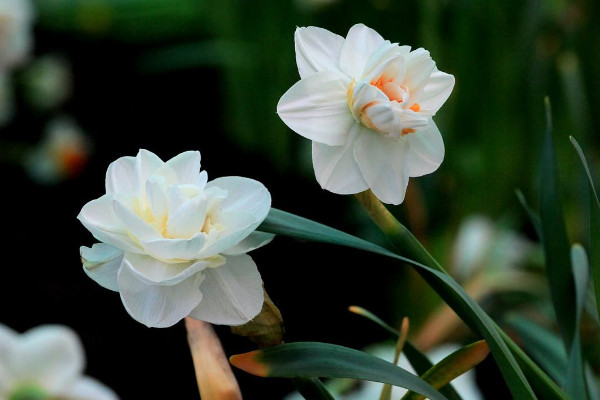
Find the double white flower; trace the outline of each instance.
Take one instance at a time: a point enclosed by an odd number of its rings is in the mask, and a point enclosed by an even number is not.
[[[45,325],[34,328],[21,335],[0,323],[0,399],[54,399],[77,400],[116,400],[118,396],[114,392],[94,379],[82,375],[85,364],[84,351],[77,335],[69,328],[57,325]]]
[[[272,203],[269,191],[258,181],[240,177],[222,177],[207,183],[206,171],[200,172],[200,153],[196,151],[185,152],[165,162],[149,151],[141,150],[136,157],[123,157],[110,164],[106,176],[106,194],[86,204],[78,217],[85,227],[101,242],[91,248],[81,247],[81,253],[85,272],[100,285],[120,293],[125,308],[133,318],[150,327],[168,327],[187,316],[216,324],[239,325],[247,322],[260,312],[263,302],[262,280],[254,262],[246,253],[269,242],[273,235],[254,231],[266,217]]]
[[[444,145],[441,135],[432,118],[449,96],[454,85],[454,77],[438,70],[428,51],[421,49],[411,50],[409,46],[401,46],[383,39],[378,33],[361,24],[352,27],[345,38],[318,27],[298,28],[295,34],[296,60],[301,79],[283,95],[277,107],[278,114],[292,130],[313,141],[312,154],[316,178],[323,188],[338,194],[351,194],[361,192],[370,188],[381,201],[398,205],[403,201],[409,177],[421,176],[435,171],[444,159]]]

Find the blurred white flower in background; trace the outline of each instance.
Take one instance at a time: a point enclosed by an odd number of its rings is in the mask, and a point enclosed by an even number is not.
[[[183,152],[165,163],[152,152],[141,149],[136,157],[122,157],[109,166],[106,176],[106,194],[84,206],[78,217],[85,227],[101,242],[91,248],[81,247],[81,253],[85,272],[103,287],[119,292],[125,308],[134,319],[150,327],[169,327],[187,316],[216,324],[239,325],[246,323],[260,312],[263,302],[262,280],[254,261],[246,253],[269,242],[273,235],[255,231],[270,210],[271,200],[269,191],[258,181],[241,177],[222,177],[209,182],[205,171],[200,172],[200,153],[196,151]]]
[[[317,27],[297,28],[295,35],[296,60],[301,79],[284,94],[278,103],[277,112],[284,122],[297,133],[313,141],[312,156],[317,181],[325,189],[338,194],[353,194],[370,189],[384,203],[400,204],[404,199],[409,177],[418,177],[435,171],[443,160],[445,151],[442,137],[432,118],[448,98],[454,85],[454,77],[438,70],[428,51],[421,48],[411,51],[410,46],[402,46],[383,39],[376,31],[358,23],[350,29],[346,38]]]
[[[54,109],[60,106],[70,97],[72,92],[73,80],[71,66],[68,60],[61,56],[53,54],[46,54],[32,60],[25,70],[22,77],[23,85],[23,95],[30,105],[36,109],[42,111]]]
[[[3,71],[19,66],[28,59],[33,47],[33,29],[34,13],[33,6],[29,0],[0,0],[0,70]]]
[[[30,150],[24,160],[25,169],[33,180],[42,184],[54,184],[78,175],[87,164],[91,151],[91,144],[88,137],[74,120],[63,115],[48,122],[45,131],[45,135],[39,144]]]
[[[544,285],[538,276],[522,268],[527,261],[533,259],[539,251],[539,247],[521,235],[507,228],[500,226],[485,216],[473,215],[466,218],[459,227],[452,251],[452,271],[458,281],[464,284],[476,280],[481,283],[475,285],[471,285],[473,290],[470,294],[476,298],[492,292],[504,290],[520,290],[531,292],[542,289]]]
[[[113,391],[94,379],[83,375],[85,364],[85,357],[83,348],[76,334],[70,329],[64,326],[54,325],[43,325],[20,334],[5,326],[0,324],[0,399],[13,400],[49,400],[54,399],[77,400],[117,400],[117,396]]]
[[[336,400],[368,400],[379,399],[384,385],[383,383],[367,381],[360,381],[357,387],[348,389],[348,386],[354,381],[348,380],[341,380],[335,379],[327,382],[326,385]],[[484,399],[476,384],[474,370],[470,370],[452,381],[452,385],[463,400],[477,400]],[[392,344],[376,344],[370,346],[365,349],[366,352],[384,360],[389,362],[393,362],[395,353],[395,346]],[[441,345],[432,350],[427,353],[428,358],[434,365],[461,347],[457,344],[450,343]],[[416,373],[405,356],[402,353],[397,365],[406,370],[414,374]],[[404,388],[393,386],[391,397],[393,399],[399,399],[408,391]],[[285,397],[285,400],[300,400],[304,398],[298,393],[293,393]]]

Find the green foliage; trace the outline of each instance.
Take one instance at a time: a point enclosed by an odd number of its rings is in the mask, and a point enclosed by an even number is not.
[[[314,377],[349,378],[382,382],[409,389],[424,395],[433,400],[446,400],[445,397],[420,378],[393,364],[363,352],[337,345],[314,342],[296,342],[276,346],[254,352],[233,356],[231,360],[232,364],[251,373],[259,372],[259,376],[276,377]],[[262,368],[266,373],[261,373]]]
[[[505,378],[515,397],[521,399],[536,398],[521,370],[521,366],[527,367],[528,375],[535,380],[536,390],[545,392],[547,399],[556,398],[564,398],[560,391],[545,375],[540,369],[536,369],[527,358],[525,354],[516,350],[514,345],[510,351],[506,344],[511,342],[507,336],[502,334],[490,318],[472,298],[466,293],[462,287],[446,274],[401,256],[374,244],[310,220],[287,213],[273,208],[259,229],[261,231],[290,236],[303,239],[346,246],[368,251],[397,259],[415,265],[417,269],[436,291],[455,311],[470,326],[486,340]],[[513,355],[513,351],[519,359],[519,365]]]

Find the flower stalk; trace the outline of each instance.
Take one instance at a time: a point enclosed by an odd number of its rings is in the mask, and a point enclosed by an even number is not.
[[[386,236],[394,248],[401,250],[405,253],[405,256],[439,271],[446,273],[442,266],[434,258],[421,244],[415,236],[402,224],[393,215],[375,195],[371,190],[367,190],[360,193],[355,194],[355,196],[367,212],[371,218]]]
[[[241,400],[242,396],[239,386],[231,368],[220,341],[210,323],[186,317],[185,324],[187,331],[187,337],[194,365],[195,372],[200,395],[203,400]]]

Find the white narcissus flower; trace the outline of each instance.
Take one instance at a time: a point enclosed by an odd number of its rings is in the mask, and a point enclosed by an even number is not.
[[[267,216],[271,202],[270,192],[258,181],[242,177],[224,177],[207,182],[206,171],[200,172],[200,153],[196,151],[185,152],[165,162],[151,152],[141,149],[136,157],[122,157],[109,166],[106,176],[106,194],[84,206],[78,217],[85,227],[101,242],[91,248],[81,247],[81,253],[85,272],[103,287],[119,292],[125,308],[134,319],[150,327],[167,327],[173,325],[186,316],[216,324],[239,325],[246,323],[260,312],[263,302],[262,280],[254,262],[246,253],[269,242],[274,235],[255,231],[258,226]]]
[[[70,329],[64,326],[54,325],[43,325],[30,330],[20,335],[9,328],[0,324],[0,399],[41,399],[90,400],[114,400],[118,399],[116,394],[96,380],[83,375],[85,360],[83,348],[76,334]]]
[[[27,58],[32,49],[33,45],[32,34],[34,13],[32,3],[28,0],[0,0],[0,70],[4,70],[15,67],[23,63]]]
[[[296,60],[301,79],[282,96],[277,107],[278,114],[292,130],[313,141],[312,153],[313,165],[317,180],[323,188],[338,194],[354,194],[369,189],[384,203],[399,204],[403,201],[409,177],[418,177],[435,171],[444,159],[444,145],[441,135],[432,118],[448,98],[454,85],[454,77],[438,70],[428,51],[421,48],[411,51],[410,46],[401,46],[383,39],[377,32],[359,23],[352,27],[345,38],[318,27],[297,28],[295,35]]]

